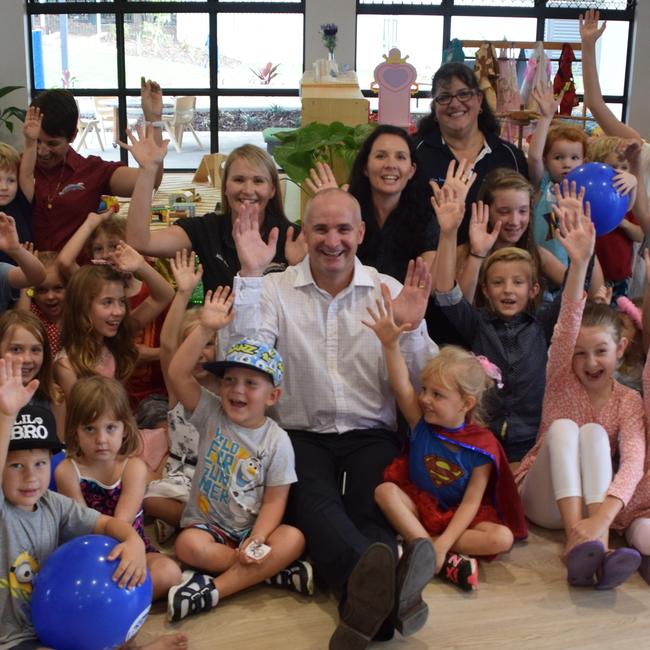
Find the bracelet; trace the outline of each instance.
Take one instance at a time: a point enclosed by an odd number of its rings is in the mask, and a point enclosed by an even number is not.
[[[155,128],[161,128],[161,130],[164,126],[164,122],[160,121],[146,121],[143,123],[147,126],[151,126]]]
[[[486,257],[484,254],[483,256],[475,253],[474,252],[470,250],[469,255],[479,259],[486,259]]]

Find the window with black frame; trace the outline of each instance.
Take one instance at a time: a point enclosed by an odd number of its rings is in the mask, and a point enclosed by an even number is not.
[[[442,62],[443,52],[452,39],[479,41],[529,41],[580,42],[577,17],[588,8],[600,10],[601,19],[607,20],[607,29],[597,45],[599,77],[606,102],[619,118],[625,118],[627,101],[626,94],[631,67],[632,31],[634,24],[635,0],[436,0],[425,2],[421,0],[357,0],[357,69],[363,94],[370,98],[371,109],[377,109],[377,97],[370,89],[374,70],[391,48],[399,48],[403,57],[408,55],[408,62],[417,69],[419,90],[412,96],[411,109],[414,123],[429,111],[431,78]],[[579,51],[573,69],[580,104],[574,110],[576,115],[582,114],[582,72]],[[477,47],[464,47],[463,51],[467,65],[472,65]],[[555,75],[560,50],[546,52],[551,60],[551,74]]]
[[[114,142],[124,137],[124,126],[134,126],[142,116],[138,97],[141,77],[158,81],[165,92],[163,119],[166,137],[171,140],[166,169],[195,169],[203,154],[218,151],[226,153],[245,142],[264,146],[265,128],[298,126],[300,117],[299,88],[304,56],[304,0],[267,0],[263,2],[204,0],[182,0],[157,1],[99,0],[82,2],[29,0],[27,6],[33,92],[60,86],[71,90],[78,100],[81,118],[80,127],[91,124],[82,144],[82,154],[96,153],[109,160],[128,159]]]

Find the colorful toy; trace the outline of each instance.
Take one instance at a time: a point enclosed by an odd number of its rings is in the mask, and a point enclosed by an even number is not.
[[[32,621],[39,639],[45,646],[62,650],[101,650],[120,646],[134,636],[146,619],[151,605],[152,593],[152,582],[148,574],[144,585],[132,589],[120,588],[113,582],[112,576],[120,560],[107,561],[107,557],[117,543],[115,539],[100,535],[90,535],[76,538],[61,546],[52,553],[35,577],[32,596]]]
[[[601,163],[590,162],[580,166],[570,172],[566,177],[569,182],[575,181],[577,188],[585,187],[585,200],[590,202],[592,220],[598,236],[604,235],[612,231],[620,224],[629,208],[630,195],[622,196],[614,189],[612,182],[616,172],[611,166]]]
[[[406,63],[408,56],[402,58],[399,48],[392,48],[388,55],[383,55],[385,61],[376,67],[374,73],[374,80],[371,84],[371,90],[378,93],[379,104],[378,111],[378,122],[382,124],[390,124],[408,129],[411,125],[411,117],[410,104],[411,94],[417,92],[419,86],[415,81],[417,77],[417,70],[410,64]]]
[[[109,210],[115,213],[119,212],[120,208],[119,199],[115,196],[105,195],[101,195],[101,199],[98,208],[98,212],[103,212]]]

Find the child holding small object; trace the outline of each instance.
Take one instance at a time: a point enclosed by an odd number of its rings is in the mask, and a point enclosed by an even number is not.
[[[298,529],[282,524],[290,487],[296,480],[293,449],[287,433],[265,414],[266,409],[278,402],[283,371],[282,359],[275,349],[263,343],[245,339],[230,348],[224,361],[205,364],[206,369],[222,377],[218,397],[201,386],[193,374],[206,342],[214,340],[215,333],[233,320],[233,296],[221,286],[214,294],[207,292],[199,326],[193,329],[179,348],[169,367],[170,388],[191,415],[189,420],[200,434],[198,462],[188,503],[181,522],[183,529],[176,542],[175,550],[178,558],[200,571],[183,573],[183,583],[169,590],[168,617],[173,622],[216,606],[220,599],[269,579],[304,593],[312,591],[311,566],[297,561],[304,549],[304,537]]]
[[[368,309],[373,321],[363,322],[373,330],[382,343],[390,380],[398,405],[410,428],[410,444],[408,454],[395,460],[384,472],[384,482],[376,488],[375,499],[386,517],[407,542],[429,536],[436,552],[436,574],[464,590],[470,590],[478,585],[477,561],[468,555],[492,556],[509,550],[514,540],[527,537],[527,529],[520,501],[503,449],[491,432],[483,426],[480,410],[483,395],[495,378],[500,384],[500,371],[484,357],[477,357],[455,346],[444,347],[427,365],[422,374],[422,389],[419,396],[410,381],[406,365],[398,343],[400,335],[411,325],[397,326],[393,320],[391,296],[383,286],[384,304],[377,300],[377,312]]]

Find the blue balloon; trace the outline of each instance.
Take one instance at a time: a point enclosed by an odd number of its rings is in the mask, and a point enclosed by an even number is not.
[[[630,195],[622,196],[613,188],[612,181],[617,172],[609,165],[591,162],[581,165],[570,172],[567,176],[568,182],[575,181],[578,191],[581,187],[585,187],[585,201],[589,201],[591,209],[591,218],[598,236],[607,234],[615,229],[620,224],[629,208]]]
[[[34,580],[32,596],[32,621],[40,641],[45,645],[56,650],[107,650],[115,648],[124,643],[136,633],[147,617],[151,604],[153,590],[149,573],[144,584],[133,589],[119,588],[112,580],[112,576],[120,560],[107,561],[107,556],[118,542],[113,538],[101,535],[89,535],[75,538],[56,549],[40,569]]]

